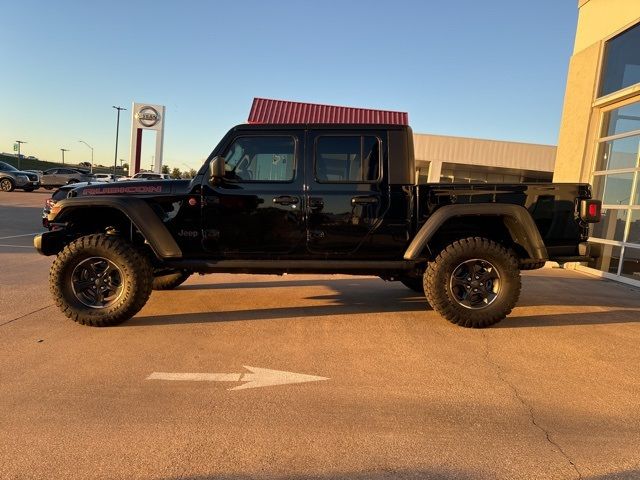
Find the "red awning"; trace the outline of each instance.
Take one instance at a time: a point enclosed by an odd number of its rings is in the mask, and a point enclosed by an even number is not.
[[[249,124],[381,124],[408,125],[408,113],[400,112],[315,104],[267,99],[254,98],[248,120]]]

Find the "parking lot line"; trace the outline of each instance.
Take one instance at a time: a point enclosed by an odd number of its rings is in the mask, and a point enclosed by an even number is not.
[[[37,235],[41,232],[35,232],[37,233],[32,233],[17,235],[10,236],[0,237],[0,240],[4,240],[9,239],[22,237],[33,236]]]

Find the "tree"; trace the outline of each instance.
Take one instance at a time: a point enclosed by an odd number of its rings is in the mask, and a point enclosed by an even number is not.
[[[181,178],[181,172],[179,168],[175,167],[172,171],[171,173],[171,177],[174,178],[178,179]]]
[[[170,172],[169,166],[167,165],[162,165],[161,172],[163,174],[169,174]]]
[[[182,178],[185,179],[190,179],[194,178],[197,173],[196,170],[192,169],[190,169],[190,170],[182,172]]]

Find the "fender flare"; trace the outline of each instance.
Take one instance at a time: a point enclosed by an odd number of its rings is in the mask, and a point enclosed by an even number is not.
[[[164,224],[146,201],[133,197],[124,198],[120,197],[81,198],[73,197],[59,201],[55,206],[61,208],[55,218],[49,218],[53,222],[62,221],[75,210],[85,210],[92,207],[104,207],[117,210],[126,216],[140,232],[159,258],[182,258],[182,251]]]
[[[420,258],[423,250],[437,233],[442,225],[448,220],[452,218],[468,216],[484,216],[503,217],[506,226],[514,242],[522,246],[527,252],[531,259],[542,261],[548,260],[548,254],[542,238],[536,225],[528,211],[520,205],[506,204],[467,204],[463,205],[445,205],[434,212],[420,229],[405,252],[404,260],[415,260]]]

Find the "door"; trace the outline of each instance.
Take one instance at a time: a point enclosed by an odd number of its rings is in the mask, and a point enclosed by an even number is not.
[[[58,176],[59,169],[52,169],[44,172],[41,181],[42,185],[47,185],[54,186],[61,185],[58,180],[59,174]]]
[[[303,201],[303,166],[301,160],[304,136],[302,131],[270,132],[262,134],[240,132],[230,140],[224,151],[226,173],[224,178],[215,185],[208,183],[203,187],[203,245],[206,250],[217,255],[230,258],[276,256],[289,254],[297,248],[304,249],[305,231]]]
[[[312,253],[341,256],[347,255],[368,256],[375,253],[376,247],[371,240],[374,233],[380,226],[388,206],[388,187],[384,180],[383,169],[384,152],[386,148],[386,134],[382,131],[357,132],[320,130],[308,132],[307,143],[308,198],[307,203],[307,248]]]

